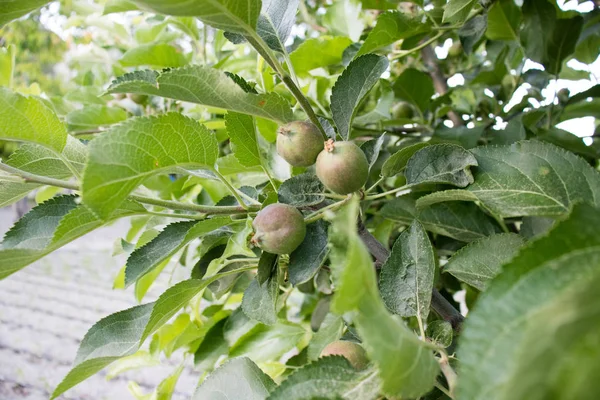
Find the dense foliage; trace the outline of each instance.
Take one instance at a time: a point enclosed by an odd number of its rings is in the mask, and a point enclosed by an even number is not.
[[[4,152],[0,170],[0,206],[10,205],[35,192],[39,204],[14,225],[0,245],[0,278],[5,278],[81,236],[123,217],[132,223],[119,242],[128,261],[115,280],[115,289],[131,288],[140,305],[113,314],[97,322],[84,337],[70,373],[55,388],[53,399],[111,364],[140,366],[177,351],[191,354],[200,380],[193,399],[595,399],[600,363],[600,234],[599,144],[594,136],[583,139],[557,126],[584,116],[598,125],[600,105],[597,70],[600,45],[600,9],[597,2],[582,2],[572,11],[550,0],[418,0],[402,3],[392,0],[148,0],[66,1],[0,1],[0,137]],[[176,282],[153,303],[143,298],[159,274],[182,268],[189,279]],[[178,368],[146,398],[169,399],[182,369]]]

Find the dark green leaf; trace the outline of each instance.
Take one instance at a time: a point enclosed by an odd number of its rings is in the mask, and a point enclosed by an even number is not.
[[[393,87],[397,97],[413,104],[418,107],[421,112],[425,111],[428,107],[432,96],[435,93],[431,77],[427,74],[411,68],[404,71],[395,82]]]
[[[261,286],[264,283],[269,279],[270,279],[277,267],[278,256],[275,254],[273,254],[263,251],[260,257],[258,266],[257,275],[256,279]]]
[[[331,101],[331,110],[334,121],[338,129],[338,133],[344,140],[348,140],[350,133],[354,116],[357,108],[361,101],[368,93],[386,70],[389,64],[387,58],[371,54],[354,59],[338,79],[332,90]]]
[[[497,0],[489,10],[487,16],[488,24],[486,34],[487,37],[492,40],[507,40],[509,41],[518,40],[519,36],[518,34],[521,17],[521,10],[515,3],[513,0]]]
[[[224,337],[224,327],[228,320],[227,318],[224,318],[210,328],[202,340],[200,345],[194,354],[194,364],[196,368],[203,372],[211,372],[220,357],[228,354],[229,346]]]
[[[315,205],[321,203],[324,199],[323,193],[324,189],[323,185],[314,174],[309,173],[305,173],[293,177],[285,181],[280,187],[278,193],[279,200],[280,202],[300,207]]]
[[[439,144],[425,147],[419,150],[411,157],[406,166],[405,174],[408,185],[415,185],[423,183],[434,183],[447,184],[460,187],[465,187],[473,182],[473,176],[469,168],[478,165],[474,156],[468,151],[459,146],[448,144]]]
[[[382,170],[382,176],[386,177],[390,177],[395,175],[401,172],[406,166],[411,157],[418,151],[425,147],[429,146],[430,144],[426,142],[422,142],[405,147],[400,150],[387,159],[383,165]]]
[[[323,264],[327,256],[328,251],[327,242],[327,225],[321,220],[307,225],[307,231],[306,236],[302,244],[293,252],[290,255],[288,270],[288,277],[292,285],[298,285],[306,282],[313,278],[316,273]]]
[[[471,10],[477,2],[477,0],[449,0],[445,8],[443,16],[443,22],[450,22],[459,24],[464,22],[467,18]]]
[[[486,16],[477,15],[473,18],[465,23],[458,32],[459,37],[463,48],[465,50],[466,54],[470,54],[473,50],[475,46],[483,36],[486,31],[488,21]]]
[[[273,325],[277,320],[277,301],[279,290],[278,276],[275,274],[263,283],[259,283],[258,279],[254,279],[245,291],[244,294],[241,307],[245,314],[250,318],[266,325]]]
[[[409,228],[404,231],[396,241],[389,257],[382,267],[380,278],[380,291],[385,304],[391,311],[403,317],[418,316],[422,321],[426,321],[429,311],[433,286],[436,258],[427,234],[423,227],[418,221],[414,221]]]
[[[426,335],[430,340],[439,345],[445,348],[449,347],[452,343],[453,335],[453,330],[452,326],[449,322],[441,320],[436,320],[428,323],[426,331]]]
[[[399,40],[408,38],[424,32],[428,32],[429,26],[423,23],[419,20],[399,11],[396,10],[383,13],[377,19],[377,24],[369,33],[360,49],[356,55],[357,57],[389,45]]]
[[[369,164],[369,168],[372,168],[378,158],[385,139],[385,133],[375,139],[370,140],[364,143],[360,146],[362,150],[365,154],[367,158]]]
[[[285,50],[285,43],[290,33],[295,21],[296,13],[298,8],[299,0],[262,0],[262,8],[257,25],[257,32],[271,49],[283,53]]]

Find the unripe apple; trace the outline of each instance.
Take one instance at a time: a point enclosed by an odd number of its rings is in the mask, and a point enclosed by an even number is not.
[[[319,130],[313,123],[306,121],[295,121],[279,127],[276,146],[278,154],[291,165],[297,167],[307,167],[314,164],[317,157],[323,148],[323,137]]]
[[[291,254],[303,241],[306,234],[306,227],[303,215],[295,207],[285,204],[279,203],[275,203],[267,206],[258,213],[253,222],[254,234],[250,242],[259,247],[264,251],[275,254]]]
[[[366,156],[360,148],[352,142],[344,141],[334,142],[333,140],[329,140],[317,158],[316,167],[316,174],[320,181],[330,190],[339,194],[348,194],[356,191],[363,187],[368,178],[369,168],[368,162]]]
[[[451,57],[456,57],[460,56],[463,52],[463,50],[462,45],[460,41],[455,41],[449,49],[448,51],[448,55]]]
[[[394,119],[409,119],[413,117],[414,115],[414,111],[411,105],[406,102],[399,102],[392,107],[392,115]]]
[[[355,369],[360,370],[364,369],[369,363],[369,361],[365,350],[360,344],[348,341],[339,340],[331,343],[326,346],[321,353],[321,357],[335,355],[339,355],[345,357]]]

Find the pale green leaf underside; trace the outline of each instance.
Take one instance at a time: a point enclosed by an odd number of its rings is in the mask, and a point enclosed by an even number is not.
[[[353,119],[357,108],[361,101],[368,93],[388,67],[389,63],[386,57],[370,54],[358,58],[352,61],[336,82],[332,90],[331,101],[331,110],[334,121],[338,129],[338,133],[344,140],[348,140]]]
[[[577,156],[551,144],[533,141],[526,141],[506,146],[489,146],[476,148],[472,150],[479,165],[474,170],[475,182],[466,189],[476,196],[491,211],[502,217],[533,216],[563,216],[575,202],[585,201],[595,205],[600,205],[600,174],[585,161]]]
[[[443,269],[443,271],[451,274],[460,280],[480,290],[485,290],[489,283],[501,270],[503,265],[512,259],[517,253],[520,247],[524,244],[524,240],[521,236],[511,233],[494,235],[475,241],[462,248],[453,255]]]
[[[352,367],[346,359],[340,356],[328,356],[320,359],[299,369],[282,382],[269,396],[267,400],[299,400],[319,398],[340,398],[350,400],[367,400],[377,398],[379,393],[379,382],[376,372],[371,369],[359,372]]]
[[[190,168],[213,168],[218,156],[218,144],[214,133],[193,120],[175,112],[155,117],[135,118],[112,128],[90,142],[88,163],[84,173],[82,188],[84,202],[103,219],[108,218],[112,213],[145,178],[177,167]]]
[[[508,264],[504,266],[503,271],[491,284],[468,317],[458,351],[461,381],[458,393],[458,399],[488,399],[492,400],[525,399],[592,399],[596,398],[597,378],[600,368],[600,344],[597,339],[600,317],[600,302],[596,291],[600,280],[600,237],[597,232],[600,221],[600,211],[586,204],[575,207],[569,219],[558,224],[549,234],[526,247]]]
[[[101,226],[106,222],[98,219],[87,207],[77,204],[75,196],[59,196],[51,199],[37,206],[16,223],[6,235],[4,240],[0,245],[0,279],[4,278],[63,246],[67,243]],[[145,209],[141,205],[127,201],[113,214],[113,219],[145,213]]]
[[[138,71],[126,74],[116,79],[108,89],[108,93],[132,93],[152,95],[205,105],[257,116],[281,122],[290,122],[293,118],[291,107],[284,98],[275,93],[257,94],[247,93],[222,71],[207,67],[195,65],[161,72],[151,71]]]
[[[419,316],[424,322],[429,314],[433,285],[436,259],[426,231],[419,222],[415,220],[408,229],[404,231],[396,241],[389,257],[382,267],[380,278],[380,291],[384,302],[390,311],[403,317]]]
[[[67,132],[65,127],[53,111],[40,100],[34,97],[27,97],[13,92],[6,88],[0,87],[0,139],[20,141],[35,143],[41,145],[50,149],[57,153],[61,153],[67,142]]]
[[[192,399],[197,400],[237,400],[243,394],[244,400],[264,400],[276,386],[275,382],[247,357],[239,357],[231,360],[214,371],[197,389]]]
[[[200,19],[205,23],[218,29],[242,34],[246,34],[254,30],[261,10],[261,0],[171,0],[167,1],[161,0],[131,0],[142,9],[169,15],[180,16],[194,16]]]

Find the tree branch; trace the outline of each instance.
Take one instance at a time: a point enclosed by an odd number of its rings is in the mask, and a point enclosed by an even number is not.
[[[444,95],[448,90],[447,82],[437,62],[437,58],[433,49],[429,44],[421,50],[422,59],[429,71],[429,75],[431,76],[436,92],[440,95]],[[454,125],[456,127],[464,125],[463,121],[457,113],[453,111],[449,111],[447,115]]]

